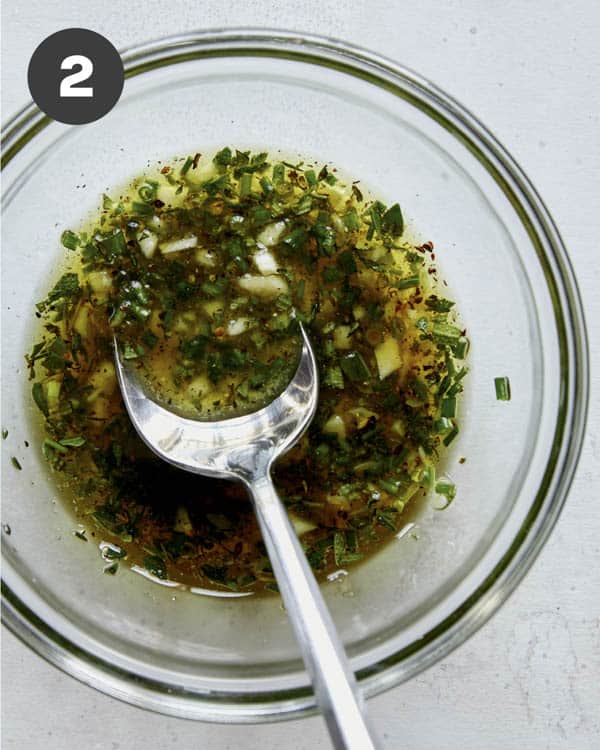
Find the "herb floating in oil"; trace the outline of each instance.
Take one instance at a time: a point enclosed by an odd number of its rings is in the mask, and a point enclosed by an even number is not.
[[[294,372],[299,348],[297,321],[302,321],[312,341],[320,371],[321,390],[318,411],[305,437],[275,468],[275,482],[296,526],[311,566],[319,573],[355,563],[402,528],[404,510],[414,498],[430,489],[452,503],[457,489],[447,480],[435,480],[439,454],[458,436],[458,398],[463,389],[468,339],[456,316],[454,302],[440,294],[432,242],[414,246],[406,237],[402,208],[369,199],[356,183],[346,184],[332,167],[272,160],[267,153],[250,153],[225,147],[212,158],[197,153],[134,181],[125,195],[103,196],[101,216],[89,232],[64,231],[61,237],[70,265],[37,308],[44,334],[27,356],[33,399],[46,423],[43,453],[65,489],[74,497],[80,520],[99,528],[106,573],[115,574],[120,560],[143,567],[154,577],[214,588],[276,590],[270,563],[245,491],[237,485],[195,476],[164,464],[147,450],[127,419],[115,378],[111,340],[116,333],[124,357],[142,372],[158,398],[190,416],[205,419],[256,410],[283,388]],[[498,398],[506,397],[506,387],[496,383]]]

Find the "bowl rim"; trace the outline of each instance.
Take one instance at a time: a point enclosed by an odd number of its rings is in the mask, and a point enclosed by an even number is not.
[[[487,577],[454,611],[418,642],[356,673],[364,695],[369,697],[395,686],[436,662],[474,634],[509,597],[535,560],[559,517],[574,475],[584,439],[589,397],[589,364],[587,334],[580,295],[570,259],[554,221],[525,173],[489,130],[472,113],[426,78],[386,57],[342,40],[280,29],[250,28],[222,28],[188,32],[135,45],[122,50],[126,78],[181,62],[210,57],[262,56],[316,64],[362,79],[420,107],[473,153],[503,190],[530,235],[552,295],[561,357],[561,394],[551,457],[539,488],[515,539]],[[231,723],[253,723],[297,718],[315,711],[315,699],[309,687],[250,694],[186,693],[179,687],[130,674],[71,643],[28,608],[2,580],[2,621],[18,638],[45,659],[77,679],[109,695],[141,707],[180,717]],[[2,126],[2,170],[6,167],[51,120],[31,101]]]

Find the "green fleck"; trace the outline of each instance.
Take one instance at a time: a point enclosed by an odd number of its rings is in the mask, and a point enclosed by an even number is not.
[[[76,273],[69,272],[64,274],[55,285],[47,297],[47,305],[59,299],[68,298],[74,298],[79,296],[80,292],[79,278]],[[43,307],[46,307],[46,303],[42,303]]]
[[[42,384],[37,382],[32,385],[32,396],[36,404],[42,413],[47,417],[49,413],[48,405],[45,393]]]
[[[252,172],[246,172],[241,175],[239,186],[239,194],[240,198],[248,197],[251,193],[252,179]]]
[[[434,338],[438,343],[453,346],[458,342],[462,335],[461,329],[453,325],[441,322],[434,322],[432,331]]]
[[[446,498],[446,502],[444,506],[436,509],[438,510],[443,510],[447,508],[452,502],[456,495],[456,488],[455,484],[446,480],[441,480],[436,483],[435,488],[435,493],[442,495]]]
[[[64,247],[70,250],[76,250],[79,244],[79,236],[75,233],[70,230],[64,230],[61,236],[61,242]]]
[[[83,446],[86,442],[85,438],[79,436],[69,438],[64,438],[59,441],[60,445],[67,447],[79,447]]]
[[[430,309],[436,312],[441,313],[445,313],[450,311],[455,304],[454,302],[443,298],[440,298],[435,295],[430,295],[425,301],[426,306]]]
[[[505,376],[501,377],[494,378],[495,389],[496,395],[496,399],[502,401],[511,401],[511,390],[509,378]]]
[[[468,352],[469,346],[469,340],[466,336],[461,336],[458,340],[452,347],[452,351],[455,356],[459,359],[464,359]]]
[[[42,444],[42,451],[44,455],[48,460],[54,457],[54,453],[67,454],[69,449],[58,442],[50,438],[46,438]]]
[[[456,417],[457,406],[457,402],[456,397],[447,397],[442,400],[441,411],[441,416],[452,419]]]
[[[420,278],[418,274],[416,274],[394,282],[390,285],[393,287],[400,290],[405,290],[411,288],[417,288],[420,284]]]
[[[345,225],[348,231],[355,231],[360,229],[360,221],[357,213],[355,209],[350,209],[344,214],[342,218]]]
[[[116,229],[111,233],[101,238],[100,242],[104,248],[109,254],[114,256],[123,255],[126,253],[126,241],[122,231],[120,229]]]
[[[131,211],[135,216],[146,217],[150,216],[154,214],[154,208],[152,204],[143,202],[136,201],[132,201],[131,206]]]
[[[393,519],[395,514],[388,510],[381,510],[376,516],[378,523],[392,531],[396,531],[397,528]]]
[[[443,444],[447,447],[452,443],[459,433],[459,429],[457,423],[452,423],[452,428],[450,432],[445,436],[443,440]]]
[[[341,367],[345,375],[352,381],[363,381],[367,380],[371,377],[371,373],[364,359],[360,353],[355,351],[351,351],[341,357],[340,362]]]
[[[219,166],[224,167],[229,166],[232,162],[232,152],[229,147],[225,147],[218,152],[213,158],[213,162]]]
[[[187,173],[192,166],[194,161],[193,157],[189,156],[188,156],[185,161],[182,167],[181,166],[180,174],[183,176]]]
[[[398,236],[402,235],[404,228],[404,222],[401,210],[399,204],[396,203],[389,208],[383,215],[382,220],[382,226],[383,230],[390,233],[394,236]]]
[[[387,479],[378,479],[378,485],[389,494],[396,495],[399,493],[400,483],[401,482]]]
[[[143,201],[147,203],[150,203],[156,199],[157,192],[158,188],[158,182],[154,181],[147,181],[143,184],[142,184],[138,190],[138,194]]]
[[[334,365],[326,370],[323,381],[324,385],[331,387],[331,388],[342,389],[344,388],[344,380],[342,370],[338,365]]]
[[[14,456],[11,457],[11,462],[15,469],[19,470],[20,472],[22,469],[22,467],[18,459]]]

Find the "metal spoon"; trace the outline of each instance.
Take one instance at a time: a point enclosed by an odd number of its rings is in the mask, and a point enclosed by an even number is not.
[[[316,410],[318,395],[318,373],[313,351],[304,329],[300,326],[303,344],[299,365],[293,378],[285,390],[267,406],[251,414],[218,421],[201,421],[184,418],[166,409],[147,396],[140,381],[122,361],[116,339],[114,348],[117,375],[124,402],[132,422],[142,439],[162,459],[184,470],[204,475],[242,481],[248,489],[283,600],[294,630],[321,709],[335,747],[362,750],[376,747],[365,718],[363,699],[334,625],[286,511],[278,496],[270,475],[271,467],[276,459],[292,447],[308,427]]]

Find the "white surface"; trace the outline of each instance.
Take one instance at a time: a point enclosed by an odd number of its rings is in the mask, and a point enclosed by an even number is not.
[[[386,748],[428,749],[595,748],[600,746],[600,512],[597,477],[600,467],[600,86],[600,5],[596,2],[481,0],[405,3],[316,0],[300,0],[296,3],[169,0],[107,3],[96,0],[7,0],[2,7],[2,95],[3,121],[27,100],[26,69],[30,55],[43,37],[64,27],[83,26],[100,31],[119,47],[176,31],[231,25],[268,26],[297,29],[339,37],[389,55],[432,79],[477,114],[510,150],[537,186],[562,232],[579,278],[589,325],[593,385],[588,434],[579,470],[566,507],[546,548],[520,588],[493,620],[457,651],[418,678],[371,701],[368,707]],[[277,725],[251,727],[207,725],[160,717],[120,703],[74,681],[39,659],[3,628],[3,748],[135,750],[176,747],[295,749],[329,746],[321,718]]]

